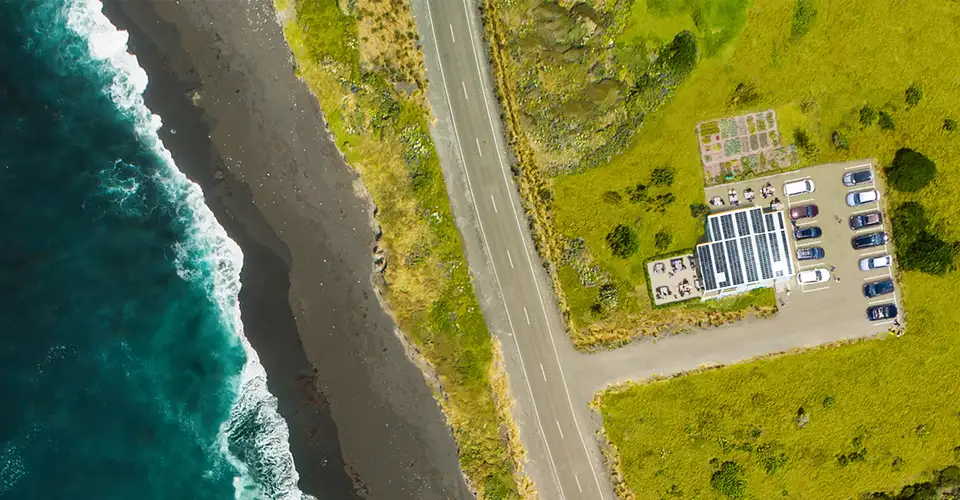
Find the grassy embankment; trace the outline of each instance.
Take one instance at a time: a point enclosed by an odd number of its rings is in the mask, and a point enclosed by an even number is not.
[[[534,498],[531,481],[522,473],[523,452],[510,411],[511,402],[498,358],[498,350],[486,327],[473,290],[460,239],[449,206],[441,170],[428,130],[429,113],[424,101],[425,79],[412,16],[406,3],[381,0],[360,0],[350,3],[350,11],[341,11],[334,0],[277,0],[277,5],[287,40],[296,58],[299,75],[317,96],[337,144],[361,178],[376,205],[383,234],[379,243],[387,261],[378,286],[402,329],[432,369],[439,383],[436,394],[459,446],[460,465],[481,499]]]
[[[775,311],[774,295],[770,289],[735,299],[656,308],[651,304],[644,275],[644,262],[657,255],[693,247],[703,232],[701,217],[692,215],[690,205],[703,203],[703,175],[699,168],[694,122],[672,139],[688,152],[693,161],[674,161],[673,151],[638,151],[638,144],[646,144],[650,117],[662,117],[689,80],[704,72],[703,66],[725,60],[746,19],[746,0],[662,2],[648,8],[643,0],[619,2],[599,0],[588,3],[484,0],[485,25],[509,137],[518,161],[518,180],[541,256],[549,263],[555,290],[577,348],[616,347],[641,336],[678,332],[737,320],[750,313],[767,314]],[[606,237],[618,224],[626,225],[639,236],[639,246],[624,257],[614,255]],[[730,113],[725,109],[718,109],[719,117]]]
[[[614,446],[622,498],[853,498],[875,491],[895,491],[912,482],[935,479],[937,470],[960,461],[960,353],[960,309],[955,306],[960,271],[951,268],[938,275],[903,269],[908,256],[898,240],[899,273],[909,327],[904,337],[868,341],[702,372],[670,380],[613,389],[599,399],[607,436]],[[699,120],[728,112],[728,93],[743,81],[756,86],[759,96],[755,104],[757,110],[792,103],[801,113],[781,129],[792,134],[790,127],[807,131],[811,145],[803,152],[812,163],[874,156],[888,166],[899,148],[908,146],[935,161],[938,173],[932,183],[916,192],[888,190],[887,203],[896,218],[903,203],[915,202],[924,207],[930,230],[947,241],[960,240],[960,210],[959,132],[950,131],[960,113],[960,88],[952,62],[960,58],[960,5],[918,1],[864,0],[854,8],[840,0],[790,2],[754,0],[745,30],[722,58],[704,61],[674,99],[651,120],[629,152],[603,168],[565,179],[557,191],[571,209],[598,206],[591,200],[605,190],[623,189],[627,182],[618,180],[638,159],[652,157],[692,172],[698,168],[692,128]],[[908,87],[922,88],[922,98],[914,105],[907,104]],[[583,216],[593,225],[610,210]],[[886,128],[880,126],[880,111],[888,115]],[[572,215],[559,218],[576,223]]]

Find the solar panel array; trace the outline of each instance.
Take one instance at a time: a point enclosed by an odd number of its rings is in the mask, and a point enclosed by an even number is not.
[[[708,216],[708,235],[710,242],[698,246],[697,254],[705,291],[710,291],[753,284],[783,276],[785,263],[786,273],[793,275],[793,270],[783,213],[779,212],[764,214],[761,207],[753,207],[733,212]]]

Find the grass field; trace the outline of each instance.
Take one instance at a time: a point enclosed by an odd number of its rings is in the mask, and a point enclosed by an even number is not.
[[[511,403],[498,354],[474,295],[459,234],[450,211],[440,165],[428,131],[429,112],[423,99],[425,81],[415,27],[407,4],[384,0],[359,0],[349,3],[350,13],[341,12],[335,0],[278,0],[277,4],[287,40],[296,58],[298,73],[316,95],[340,150],[357,171],[378,208],[377,216],[383,232],[379,245],[385,254],[386,266],[378,285],[401,328],[432,369],[440,385],[433,387],[458,444],[461,467],[481,499],[528,498],[535,496],[530,480],[522,472],[523,451],[510,412]]]
[[[853,9],[839,1],[817,1],[815,17],[806,34],[796,40],[792,35],[793,2],[757,0],[752,3],[746,28],[736,39],[711,56],[705,51],[696,69],[669,102],[648,118],[628,149],[604,165],[582,173],[554,178],[553,218],[557,233],[569,238],[583,238],[595,262],[635,301],[623,300],[619,309],[598,317],[590,311],[599,289],[584,287],[570,269],[560,273],[560,286],[567,296],[573,325],[590,328],[638,321],[648,310],[642,271],[643,262],[660,251],[653,246],[654,233],[665,229],[673,235],[671,248],[692,247],[703,228],[699,220],[690,216],[689,204],[702,202],[702,175],[694,129],[698,121],[773,107],[780,116],[780,130],[787,141],[797,129],[805,130],[812,140],[803,164],[866,157],[889,161],[897,147],[914,147],[946,164],[957,163],[951,154],[958,142],[941,128],[944,118],[960,116],[959,82],[942,58],[954,56],[960,48],[956,43],[958,7],[954,2],[932,5],[914,1],[869,1]],[[616,43],[623,48],[650,38],[663,40],[674,30],[689,28],[687,15],[654,9],[637,0]],[[650,172],[665,165],[677,170],[673,187],[651,189],[651,193],[672,192],[676,200],[661,212],[627,201],[625,191],[639,183],[649,185]],[[633,224],[640,236],[639,251],[628,259],[613,257],[604,238],[618,224]],[[943,219],[959,213],[954,200],[960,186],[940,183],[942,195],[924,202]],[[875,124],[865,128],[859,124],[859,109],[865,105],[890,112],[896,129],[886,132]],[[756,88],[758,98],[746,107],[732,108],[729,101],[741,82]],[[916,82],[925,89],[923,101],[909,110],[903,101],[906,88]],[[835,150],[830,137],[838,130],[850,144],[849,150]],[[610,204],[610,192],[619,193],[623,201]],[[736,26],[736,16],[731,14],[727,26]],[[892,28],[889,19],[906,19]]]
[[[951,62],[960,56],[960,4],[894,0],[863,0],[854,8],[838,0],[816,0],[813,16],[806,11],[804,29],[797,29],[794,2],[753,0],[743,32],[729,47],[702,61],[674,98],[646,123],[627,153],[594,170],[556,179],[556,223],[560,233],[582,237],[603,267],[626,282],[643,277],[636,265],[651,251],[652,231],[667,226],[681,248],[697,236],[698,222],[689,217],[687,204],[698,201],[701,172],[693,129],[698,121],[734,113],[729,98],[740,82],[755,86],[760,96],[748,109],[776,108],[782,116],[781,130],[785,137],[799,127],[813,139],[804,162],[811,163],[869,157],[888,165],[898,147],[911,147],[934,159],[940,171],[936,181],[917,194],[889,193],[887,205],[909,200],[921,202],[940,236],[954,241],[960,238],[960,226],[950,222],[960,215],[960,173],[957,169],[960,135],[943,130],[944,119],[960,117],[960,82]],[[705,372],[671,380],[615,390],[601,399],[606,434],[617,450],[623,476],[622,497],[664,498],[722,497],[711,481],[751,498],[849,498],[872,491],[897,489],[960,460],[960,357],[960,312],[954,305],[960,271],[953,270],[940,277],[905,271],[901,277],[910,328],[903,338],[858,343]],[[653,168],[666,164],[676,168],[676,202],[663,217],[651,217],[630,206],[614,209],[602,202],[605,191],[621,191],[649,177]],[[642,230],[640,253],[628,260],[618,259],[603,248],[608,230],[633,218]],[[893,117],[893,130],[859,124],[860,109],[868,105]],[[914,83],[923,87],[923,100],[912,108],[905,104],[905,90]],[[831,140],[836,130],[849,142],[849,149],[837,149]],[[803,429],[796,424],[800,407],[810,420]]]

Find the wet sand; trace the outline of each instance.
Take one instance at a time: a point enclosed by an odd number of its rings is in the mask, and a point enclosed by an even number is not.
[[[202,186],[209,206],[245,254],[240,299],[245,332],[266,370],[270,391],[279,398],[279,411],[290,426],[290,444],[300,476],[300,489],[319,498],[447,499],[472,498],[460,472],[454,440],[419,370],[407,358],[392,320],[381,307],[371,282],[375,233],[371,225],[371,206],[360,193],[357,175],[345,164],[327,134],[316,101],[296,77],[271,1],[245,0],[194,2],[105,0],[105,12],[118,27],[131,33],[130,47],[150,77],[145,103],[164,120],[161,136],[181,170]]]

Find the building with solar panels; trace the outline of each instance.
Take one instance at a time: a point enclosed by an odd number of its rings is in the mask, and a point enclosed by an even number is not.
[[[703,289],[704,299],[722,297],[760,287],[773,286],[778,282],[789,280],[794,273],[794,267],[788,233],[791,229],[786,222],[782,211],[765,210],[759,207],[750,207],[709,215],[707,221],[707,242],[697,246],[697,258]]]

